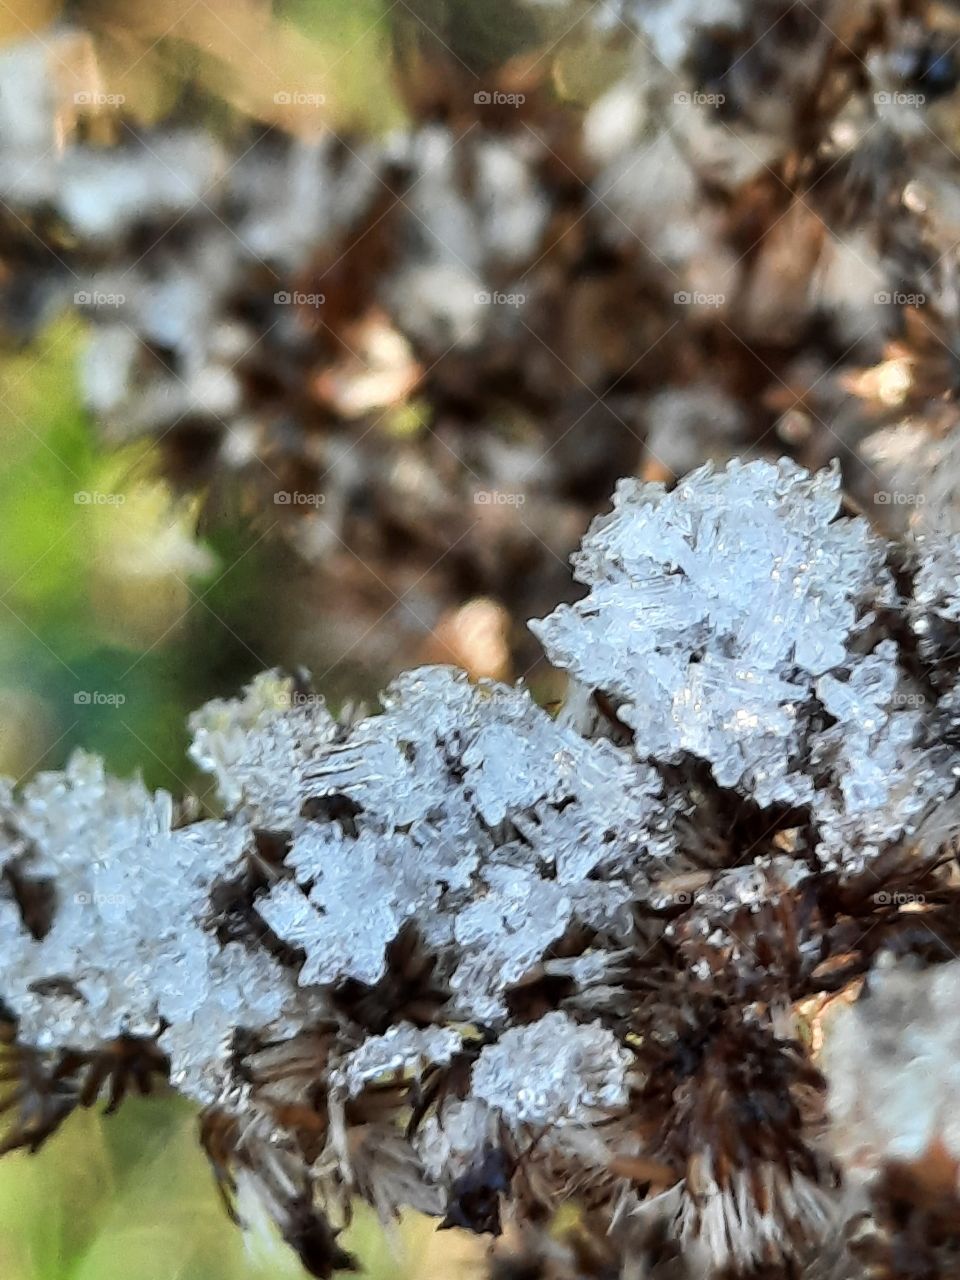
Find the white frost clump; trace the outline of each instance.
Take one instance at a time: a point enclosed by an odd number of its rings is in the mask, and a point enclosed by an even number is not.
[[[620,481],[611,514],[596,519],[574,559],[575,575],[592,589],[585,599],[531,625],[552,659],[589,687],[603,689],[620,703],[618,716],[633,729],[639,755],[673,763],[689,752],[710,762],[719,785],[740,788],[764,805],[780,799],[793,804],[810,802],[813,784],[797,770],[816,679],[850,661],[852,643],[877,604],[892,602],[892,584],[880,545],[864,520],[838,518],[841,497],[837,470],[812,475],[784,459],[778,464],[732,462],[721,472],[705,465],[667,493],[662,485]]]
[[[281,939],[306,951],[300,984],[330,984],[349,977],[373,985],[386,973],[386,949],[406,921],[415,921],[426,942],[447,956],[446,973],[462,1016],[486,1020],[503,1014],[503,992],[537,962],[574,920],[604,928],[614,926],[619,910],[645,882],[644,859],[660,858],[672,847],[656,771],[606,741],[590,742],[552,720],[526,693],[487,681],[473,686],[462,672],[436,666],[407,673],[386,689],[383,714],[359,722],[344,740],[321,748],[303,763],[303,795],[319,802],[349,802],[351,831],[334,821],[300,821],[286,863],[296,878],[279,881],[256,903],[260,916]]]
[[[930,614],[947,623],[960,623],[960,594],[956,588],[960,578],[960,534],[931,530],[916,534],[912,543],[914,574],[913,592],[908,611],[916,631],[922,638],[928,631]]]
[[[208,1101],[216,1089],[204,1080],[215,1075],[225,1037],[239,1025],[268,1026],[296,990],[290,976],[264,952],[249,952],[238,944],[221,945],[207,924],[212,884],[239,874],[250,832],[236,822],[200,821],[174,831],[170,796],[149,793],[139,781],[107,778],[100,761],[78,752],[63,772],[41,774],[25,787],[19,802],[9,799],[4,818],[12,840],[2,859],[28,887],[52,876],[56,903],[49,929],[38,939],[27,932],[12,901],[0,901],[0,939],[5,959],[1,999],[18,1020],[20,1039],[41,1049],[68,1045],[88,1052],[120,1034],[152,1036],[167,1022],[161,1045],[171,1056],[173,1080],[186,1092]]]
[[[203,975],[203,998],[186,1017],[173,1022],[160,1036],[160,1045],[170,1058],[170,1082],[189,1097],[206,1105],[216,1100],[222,1090],[226,1076],[226,1061],[232,1034],[239,1027],[254,1028],[280,1038],[298,1030],[303,1018],[290,974],[263,951],[250,951],[238,942],[230,942],[210,954]],[[171,971],[167,980],[176,982],[176,970]]]
[[[411,1074],[418,1079],[427,1065],[446,1065],[462,1047],[462,1038],[455,1029],[438,1027],[416,1028],[410,1023],[404,1022],[391,1027],[386,1033],[368,1038],[360,1047],[347,1055],[331,1077],[332,1083],[343,1087],[350,1097],[356,1097],[371,1083],[381,1078]]]
[[[955,787],[955,779],[945,755],[921,748],[924,730],[923,695],[905,690],[897,664],[897,644],[886,639],[871,654],[854,663],[846,681],[829,674],[817,681],[816,690],[820,702],[836,723],[818,734],[813,743],[812,768],[829,764],[835,786],[816,790],[813,807],[822,840],[817,850],[824,865],[842,863],[851,869],[915,826],[931,802],[946,800]]]
[[[217,941],[202,928],[211,881],[239,866],[247,836],[243,828],[220,822],[199,822],[181,830],[171,830],[171,799],[162,792],[152,797],[139,783],[104,779],[101,763],[76,755],[62,774],[43,774],[25,789],[20,808],[8,813],[8,822],[29,839],[28,852],[16,860],[17,873],[28,885],[54,873],[55,909],[49,930],[36,940],[21,926],[10,940],[18,961],[5,973],[4,998],[18,1016],[26,1039],[42,1044],[51,1022],[49,1003],[54,1002],[72,1024],[70,1044],[87,1047],[124,1031],[150,1033],[161,1015],[172,1022],[192,1015],[208,991],[207,965],[218,950]]]
[[[428,1115],[415,1133],[413,1141],[427,1177],[434,1181],[451,1180],[464,1174],[488,1144],[493,1144],[497,1134],[496,1113],[476,1097],[471,1096],[462,1100],[454,1097],[444,1099],[438,1112]]]
[[[471,1075],[474,1096],[500,1112],[511,1126],[586,1124],[601,1111],[624,1106],[628,1095],[627,1072],[633,1057],[600,1022],[580,1026],[563,1012],[552,1011],[534,1023],[506,1030],[496,1043],[483,1048]]]
[[[306,959],[299,976],[300,985],[332,984],[348,977],[374,985],[386,972],[385,948],[396,937],[405,921],[427,915],[434,907],[442,891],[436,874],[417,857],[414,845],[400,837],[388,839],[365,835],[349,840],[333,825],[306,830],[294,845],[288,860],[309,887],[305,893],[294,880],[279,881],[257,904],[258,913],[281,939],[306,951]]]
[[[63,771],[40,772],[25,785],[19,802],[14,804],[13,824],[32,848],[28,871],[34,876],[56,876],[65,893],[73,876],[88,877],[91,865],[112,857],[117,846],[170,827],[173,801],[165,792],[150,793],[139,778],[119,779],[107,775],[102,759],[80,750],[73,754]],[[77,892],[87,886],[78,882],[72,889]]]
[[[258,825],[275,830],[289,829],[296,823],[303,797],[298,774],[303,760],[320,745],[332,740],[338,727],[321,700],[314,695],[298,695],[294,680],[272,670],[259,674],[245,689],[243,698],[210,701],[189,717],[189,726],[194,736],[188,753],[197,766],[214,776],[221,801],[229,811],[241,809]]]

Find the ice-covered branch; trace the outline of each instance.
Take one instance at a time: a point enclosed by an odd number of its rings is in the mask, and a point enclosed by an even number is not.
[[[335,717],[302,683],[267,672],[236,701],[210,703],[192,717],[193,759],[216,780],[223,816],[199,819],[135,781],[110,779],[89,755],[4,793],[0,949],[12,1120],[6,1144],[38,1146],[76,1105],[163,1077],[203,1107],[202,1137],[236,1213],[256,1196],[317,1276],[351,1264],[335,1235],[359,1195],[387,1216],[409,1205],[454,1225],[496,1234],[509,1214],[532,1251],[547,1247],[539,1233],[565,1199],[579,1203],[582,1236],[617,1276],[675,1256],[694,1274],[806,1265],[832,1248],[849,1274],[859,1263],[843,1230],[855,1203],[875,1218],[873,1265],[907,1228],[872,1195],[898,1158],[916,1170],[937,1155],[929,1125],[900,1152],[896,1114],[878,1128],[866,1174],[850,1082],[856,1056],[909,1058],[910,1006],[855,1041],[834,1069],[833,1124],[818,1059],[833,1002],[850,1003],[868,977],[857,1011],[886,1009],[908,969],[945,961],[918,1016],[946,1054],[956,1035],[948,1008],[958,934],[952,806],[957,770],[956,658],[960,626],[952,544],[930,532],[902,546],[882,543],[862,518],[843,515],[838,474],[810,474],[789,463],[736,463],[692,474],[672,490],[627,480],[585,538],[574,571],[589,593],[534,626],[552,661],[572,674],[566,706],[553,718],[525,692],[433,666],[405,674],[385,690],[380,715]],[[877,1104],[901,1106],[895,1078]],[[881,971],[887,995],[868,994]]]

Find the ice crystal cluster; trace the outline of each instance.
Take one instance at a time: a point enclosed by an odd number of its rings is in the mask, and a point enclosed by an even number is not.
[[[894,588],[882,545],[862,519],[837,519],[841,501],[839,473],[811,475],[795,465],[733,462],[721,473],[704,467],[670,490],[626,479],[618,486],[612,514],[596,520],[574,560],[576,577],[591,588],[586,598],[533,625],[552,661],[590,688],[604,689],[618,700],[618,717],[633,730],[638,755],[669,763],[688,753],[707,760],[719,785],[739,789],[765,807],[775,802],[812,806],[821,826],[822,856],[840,858],[895,838],[944,786],[922,748],[923,724],[894,640],[872,640],[878,611],[894,607]],[[931,568],[925,565],[919,581],[926,592]]]
[[[90,1101],[109,1077],[113,1101],[157,1072],[203,1106],[203,1140],[225,1187],[254,1185],[309,1270],[324,1276],[350,1263],[335,1234],[356,1195],[388,1215],[408,1204],[494,1236],[509,1213],[530,1250],[546,1246],[538,1231],[565,1198],[581,1204],[581,1229],[615,1276],[675,1251],[693,1273],[808,1267],[826,1246],[859,1265],[843,1226],[850,1178],[875,1224],[873,1261],[900,1247],[884,1198],[889,1161],[922,1161],[942,1103],[914,1112],[910,1080],[953,1071],[955,965],[936,966],[959,946],[952,808],[959,758],[951,646],[959,621],[951,541],[882,542],[862,517],[843,514],[838,472],[808,473],[792,463],[736,462],[695,472],[672,489],[625,479],[573,562],[587,594],[533,626],[552,661],[573,677],[565,708],[553,717],[528,692],[435,666],[408,672],[386,687],[379,714],[332,713],[304,682],[266,672],[236,700],[212,702],[192,716],[192,759],[215,780],[220,815],[204,818],[133,781],[114,780],[88,755],[3,793],[2,1006],[17,1077],[11,1145],[39,1145],[78,1101]],[[864,987],[826,1064],[833,1084],[825,1101],[819,1054],[827,1005]]]

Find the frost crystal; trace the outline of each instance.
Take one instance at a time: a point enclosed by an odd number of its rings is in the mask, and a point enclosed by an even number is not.
[[[303,796],[298,777],[299,766],[314,748],[333,739],[337,725],[317,696],[298,694],[294,681],[273,671],[260,674],[249,684],[242,699],[211,701],[190,717],[189,724],[194,736],[189,755],[200,768],[214,775],[221,800],[228,810],[244,808],[252,819],[265,827],[283,829],[292,827],[299,814]]]
[[[589,687],[603,689],[619,701],[619,718],[633,728],[639,754],[674,763],[687,752],[709,761],[719,785],[744,789],[764,805],[780,798],[794,804],[809,801],[812,786],[795,770],[816,678],[843,664],[870,608],[890,597],[892,587],[881,549],[862,519],[837,519],[841,499],[837,471],[812,475],[784,460],[778,464],[733,462],[722,472],[704,466],[668,493],[661,485],[621,481],[611,514],[596,519],[574,561],[576,576],[592,590],[575,606],[562,606],[544,621],[531,624],[552,659]]]
[[[598,1023],[580,1026],[560,1011],[548,1013],[536,1023],[507,1030],[495,1045],[484,1048],[473,1071],[472,1084],[475,1095],[492,1108],[498,1108],[511,1125],[557,1125],[589,1122],[592,1113],[624,1105],[627,1094],[627,1071],[632,1058],[612,1033]]]
[[[334,1082],[343,1085],[351,1098],[359,1095],[367,1085],[382,1077],[411,1073],[418,1079],[427,1065],[446,1065],[460,1049],[462,1042],[460,1034],[449,1028],[433,1028],[419,1029],[408,1023],[402,1023],[393,1027],[385,1034],[368,1038],[361,1047],[347,1056],[334,1076]]]
[[[882,642],[872,654],[857,661],[845,682],[832,675],[823,676],[816,684],[817,696],[835,723],[816,736],[813,748],[812,767],[829,764],[836,786],[816,792],[814,808],[823,838],[819,851],[824,862],[848,862],[869,857],[913,825],[931,802],[946,799],[954,788],[954,779],[940,752],[919,749],[924,737],[923,695],[906,685],[897,666],[897,644],[891,640]]]
[[[476,1158],[493,1139],[496,1132],[495,1113],[477,1098],[471,1097],[464,1100],[453,1099],[445,1103],[438,1114],[429,1116],[418,1132],[415,1141],[425,1172],[430,1179],[437,1181],[445,1177],[451,1180],[464,1174]]]
[[[56,868],[56,909],[49,929],[36,939],[21,925],[12,941],[18,963],[7,976],[3,997],[19,1017],[22,1034],[37,1044],[55,1043],[50,1022],[65,1018],[70,1025],[69,1044],[87,1048],[120,1033],[151,1034],[161,1018],[172,1023],[192,1019],[212,985],[209,969],[219,955],[215,938],[203,928],[211,882],[239,867],[248,834],[244,828],[223,822],[199,822],[181,830],[170,830],[171,808],[167,795],[150,796],[139,783],[105,780],[101,765],[76,755],[63,775],[42,775],[25,790],[20,809],[7,816],[29,842],[29,852],[13,864],[26,894]]]
[[[417,921],[426,941],[451,955],[446,965],[462,1016],[488,1020],[503,1013],[502,993],[538,961],[574,920],[599,927],[614,926],[619,908],[645,880],[644,858],[663,856],[669,849],[660,784],[655,772],[606,741],[590,742],[550,719],[525,693],[486,681],[476,686],[451,668],[425,668],[401,677],[384,693],[384,714],[360,721],[343,741],[320,747],[305,763],[303,788],[314,804],[349,801],[351,833],[335,822],[302,822],[286,860],[297,880],[280,882],[257,904],[260,915],[279,937],[307,952],[300,983],[332,983],[348,977],[373,985],[385,974],[385,950],[406,921]]]
[[[401,838],[387,839],[366,835],[347,840],[335,827],[304,832],[291,849],[290,861],[309,888],[305,893],[292,881],[279,882],[257,905],[259,914],[281,939],[306,951],[306,960],[298,978],[302,985],[333,983],[347,977],[373,985],[383,976],[386,965],[385,950],[407,919],[428,913],[440,895],[440,884],[413,856],[413,847]]]

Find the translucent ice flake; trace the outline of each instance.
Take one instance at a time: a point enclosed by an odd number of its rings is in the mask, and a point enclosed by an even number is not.
[[[333,1082],[346,1090],[350,1097],[356,1097],[371,1083],[382,1077],[413,1074],[418,1079],[428,1065],[446,1065],[462,1047],[462,1039],[459,1033],[449,1028],[432,1027],[420,1029],[407,1022],[392,1027],[382,1035],[370,1037],[358,1049],[347,1055],[332,1077]]]
[[[887,844],[915,828],[927,807],[934,801],[946,799],[954,790],[954,779],[941,750],[923,749],[925,696],[907,686],[897,664],[897,644],[890,639],[853,665],[848,680],[825,675],[816,684],[817,695],[835,722],[813,738],[811,767],[819,773],[829,766],[833,786],[817,790],[813,805],[822,838],[818,853],[827,864],[855,866]]]
[[[863,520],[839,519],[839,475],[834,471],[811,475],[784,459],[780,464],[731,462],[723,471],[704,466],[671,491],[630,480],[619,483],[612,513],[595,520],[574,560],[576,576],[592,588],[587,598],[531,625],[553,661],[572,672],[586,687],[603,689],[621,703],[619,717],[633,728],[639,754],[674,762],[686,751],[712,762],[718,782],[752,791],[763,805],[779,798],[796,803],[807,798],[808,788],[792,771],[801,743],[799,724],[815,678],[845,662],[849,643],[874,603],[892,600],[892,586],[881,549]]]
[[[461,957],[452,979],[455,1006],[462,1016],[490,1022],[504,1012],[502,994],[506,987],[519,981],[565,931],[574,915],[574,897],[554,882],[541,880],[540,876],[511,867],[491,867],[478,899],[464,906],[455,919],[455,937]]]
[[[321,827],[305,831],[294,844],[289,862],[307,884],[303,887],[292,881],[281,881],[256,903],[260,916],[281,939],[304,950],[306,958],[299,976],[300,985],[329,984],[350,978],[373,985],[383,976],[386,967],[385,950],[408,918],[428,915],[440,895],[440,886],[424,865],[415,858],[415,848],[408,839],[363,836],[353,839],[344,838],[335,827]]]
[[[555,794],[558,781],[551,766],[560,742],[551,722],[525,692],[488,682],[472,686],[463,672],[435,666],[406,674],[393,683],[384,694],[384,714],[359,723],[344,744],[327,752],[310,771],[309,779],[319,794],[341,791],[351,796],[375,822],[392,829],[444,812],[457,815],[463,822],[480,819],[488,826],[497,826],[510,811],[532,807]]]
[[[205,1105],[215,1100],[228,1076],[228,1055],[231,1036],[238,1027],[256,1029],[262,1036],[289,1034],[297,1029],[295,990],[292,975],[264,952],[251,952],[238,943],[230,943],[209,952],[203,973],[201,998],[186,1017],[180,1017],[164,1030],[160,1043],[171,1059],[171,1082],[184,1094]],[[176,983],[175,970],[168,975],[168,982]]]
[[[304,791],[314,803],[306,812],[350,804],[349,823],[322,820],[305,824],[286,859],[304,890],[280,884],[264,903],[263,916],[280,935],[308,952],[301,982],[329,982],[352,976],[371,983],[382,977],[385,947],[406,920],[413,920],[426,943],[442,952],[460,1014],[485,1021],[504,1014],[503,991],[535,965],[574,920],[606,928],[646,876],[646,860],[663,857],[672,847],[657,773],[608,741],[588,742],[569,726],[557,724],[524,692],[487,681],[473,686],[462,672],[435,666],[406,674],[387,688],[383,714],[360,722],[339,742],[321,750],[305,768]]]
[[[937,663],[943,660],[944,666],[937,676],[938,683],[953,686],[949,713],[956,718],[957,688],[954,668],[958,642],[957,627],[960,622],[960,534],[931,529],[915,535],[909,545],[910,563],[914,571],[912,598],[907,602],[907,612],[910,623],[919,641],[920,652],[924,659]]]
[[[917,535],[913,543],[915,569],[912,614],[918,618],[925,612],[931,612],[945,620],[960,623],[960,534],[930,532]]]
[[[107,776],[101,758],[80,751],[73,753],[64,771],[39,773],[25,786],[16,812],[16,826],[31,848],[31,858],[25,870],[31,875],[63,875],[91,863],[140,837],[169,829],[173,804],[166,792],[150,793],[139,779],[118,779]]]
[[[487,681],[473,686],[461,671],[435,666],[408,673],[392,684],[384,696],[385,714],[360,722],[343,743],[326,748],[308,768],[305,787],[309,795],[347,795],[361,809],[355,820],[360,827],[384,832],[409,831],[428,857],[433,853],[436,873],[445,883],[464,882],[464,861],[472,845],[476,852],[475,867],[504,838],[499,828],[507,821],[521,829],[531,845],[531,859],[556,866],[560,879],[576,880],[604,862],[632,863],[640,851],[661,850],[667,842],[662,827],[663,811],[658,776],[607,742],[587,742],[570,728],[558,725],[522,691]],[[431,841],[430,831],[443,835]]]
[[[589,1123],[591,1115],[624,1105],[627,1097],[627,1073],[632,1056],[601,1023],[578,1024],[562,1012],[554,1011],[532,1024],[509,1029],[496,1043],[483,1049],[472,1073],[473,1095],[490,1106],[499,1109],[510,1125],[562,1125],[572,1123]]]
[[[335,737],[338,727],[319,697],[298,693],[294,680],[271,670],[254,678],[241,699],[211,701],[190,716],[189,725],[194,737],[188,753],[198,766],[215,777],[220,798],[228,810],[242,809],[262,827],[284,830],[294,827],[304,797],[299,779],[304,761]]]
[[[414,1144],[428,1177],[433,1181],[452,1180],[464,1174],[493,1142],[497,1133],[496,1114],[486,1104],[473,1096],[462,1100],[449,1096],[443,1100],[437,1113],[428,1115],[414,1136]]]
[[[62,774],[44,774],[25,788],[20,804],[7,814],[7,824],[29,837],[29,852],[18,867],[25,884],[36,874],[51,875],[54,888],[52,918],[40,939],[22,929],[4,940],[4,957],[15,955],[16,965],[4,975],[0,996],[17,1018],[24,1043],[89,1049],[120,1034],[146,1035],[155,1032],[161,1019],[171,1023],[191,1018],[210,990],[208,965],[217,948],[215,939],[205,928],[212,885],[218,878],[237,874],[248,837],[246,829],[230,823],[198,822],[182,830],[170,831],[170,797],[146,793],[141,784],[107,779],[99,761],[79,755]],[[12,929],[9,905],[2,926]]]

